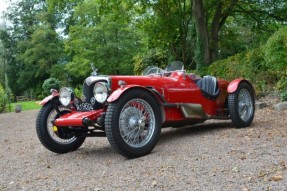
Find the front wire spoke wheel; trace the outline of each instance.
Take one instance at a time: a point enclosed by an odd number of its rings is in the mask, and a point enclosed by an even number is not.
[[[121,95],[115,102],[109,103],[106,113],[105,118],[105,129],[108,140],[111,144],[112,148],[120,154],[128,158],[134,158],[143,156],[151,152],[155,146],[159,139],[161,130],[161,113],[160,106],[156,98],[152,94],[145,90],[138,88],[128,90]]]
[[[129,145],[133,147],[141,147],[145,145],[150,139],[154,131],[155,121],[154,115],[153,111],[151,107],[146,101],[139,99],[133,99],[125,104],[120,114],[120,121],[119,126],[121,134],[125,142]],[[145,116],[153,116],[152,118],[148,117],[147,119]]]
[[[52,101],[44,105],[40,110],[37,117],[36,124],[36,129],[37,135],[41,143],[49,150],[53,152],[62,154],[65,153],[77,150],[81,146],[85,140],[86,136],[79,136],[72,130],[68,129],[68,127],[57,127],[53,125],[53,121],[61,116],[70,112],[67,108],[63,107],[58,100],[54,100],[54,104]]]
[[[71,143],[76,140],[76,136],[72,133],[69,133],[62,128],[68,128],[66,127],[58,127],[54,126],[52,122],[56,119],[60,117],[60,116],[70,112],[71,111],[64,107],[58,107],[60,113],[54,109],[55,110],[52,110],[48,116],[47,122],[47,126],[48,132],[51,138],[56,142],[63,144],[67,144]]]

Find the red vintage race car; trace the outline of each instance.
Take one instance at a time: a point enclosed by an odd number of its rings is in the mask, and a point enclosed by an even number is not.
[[[219,119],[226,120],[231,119],[234,125],[239,128],[250,126],[253,120],[255,109],[254,103],[255,97],[255,93],[253,87],[247,80],[240,78],[230,82],[210,76],[205,76],[201,78],[193,74],[186,73],[181,62],[172,62],[165,70],[155,67],[148,67],[144,72],[142,76],[111,76],[97,75],[96,70],[85,80],[83,90],[83,98],[76,97],[71,89],[67,87],[63,87],[59,92],[56,90],[51,90],[52,94],[44,99],[41,103],[43,106],[39,112],[36,123],[36,128],[39,139],[44,146],[51,151],[57,153],[66,153],[78,149],[82,144],[86,137],[95,136],[106,136],[113,149],[122,155],[128,158],[134,158],[143,156],[151,152],[158,142],[162,127],[178,127],[200,123],[210,119]]]

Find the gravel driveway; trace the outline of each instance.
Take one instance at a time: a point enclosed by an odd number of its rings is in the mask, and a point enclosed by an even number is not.
[[[50,152],[41,145],[36,135],[35,128],[35,119],[38,111],[25,111],[21,113],[12,113],[0,114],[0,190],[56,190],[95,190],[99,191],[118,190],[212,190],[220,191],[227,190],[251,191],[256,190],[262,190],[287,191],[287,112],[277,112],[269,108],[256,111],[255,120],[251,127],[243,129],[235,129],[229,121],[213,121],[192,127],[163,129],[160,141],[151,154],[137,159],[128,160],[113,151],[105,137],[95,138],[88,138],[81,148],[74,152],[61,155]]]

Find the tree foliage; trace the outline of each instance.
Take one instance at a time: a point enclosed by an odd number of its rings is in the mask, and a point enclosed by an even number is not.
[[[160,0],[158,1],[141,1],[141,7],[144,7],[145,14],[143,14],[142,19],[138,23],[139,26],[143,31],[146,35],[148,49],[160,49],[165,52],[170,56],[169,60],[181,60],[186,64],[191,62],[191,59],[193,50],[195,30],[192,21],[192,17],[191,12],[192,6],[191,1],[187,0],[180,0],[176,1],[172,0]]]
[[[193,13],[197,31],[197,48],[202,51],[198,51],[203,59],[196,61],[199,66],[209,65],[218,58],[221,51],[220,42],[226,42],[221,34],[229,19],[233,18],[231,28],[235,25],[237,26],[244,25],[248,28],[244,32],[250,31],[256,34],[259,30],[261,32],[255,36],[255,41],[260,40],[266,40],[274,32],[279,28],[277,27],[286,23],[283,21],[287,19],[287,14],[285,10],[287,5],[287,2],[283,0],[276,1],[246,0],[241,1],[235,0],[206,1],[198,0],[193,0]],[[237,36],[242,35],[241,31],[237,31]],[[228,31],[230,27],[224,29]],[[265,39],[261,37],[265,35]],[[252,45],[252,42],[248,43]]]
[[[266,47],[266,56],[271,60],[264,60],[265,65],[259,65],[254,61],[251,67],[269,67],[276,64],[277,69],[286,63],[272,60],[276,55],[276,50],[264,45],[270,36],[281,27],[286,25],[287,15],[287,0],[212,0],[208,1],[198,0],[90,0],[83,1],[76,0],[19,0],[11,4],[5,15],[10,24],[0,29],[0,38],[3,45],[0,57],[6,61],[0,63],[0,74],[7,73],[10,83],[10,87],[17,96],[33,89],[38,95],[42,93],[42,81],[52,77],[60,79],[61,83],[67,85],[78,86],[91,72],[90,66],[91,62],[102,74],[139,74],[145,66],[152,65],[165,66],[169,61],[176,60],[182,61],[188,69],[203,70],[213,62],[249,50],[251,61],[262,58],[257,56],[257,51],[250,51],[261,46]],[[270,39],[268,44],[285,43]],[[235,68],[240,68],[239,63],[231,60]],[[4,76],[0,81],[4,83]],[[281,71],[280,76],[285,75]]]
[[[4,76],[5,72],[6,61],[5,54],[5,50],[3,44],[1,40],[1,37],[0,39],[0,84],[4,84],[5,80]],[[1,30],[0,33],[1,35]]]
[[[90,0],[79,4],[75,8],[75,12],[73,17],[75,24],[69,28],[69,37],[66,41],[65,48],[72,60],[67,65],[67,70],[74,82],[72,83],[77,84],[84,80],[91,72],[90,65],[92,63],[102,72],[106,74],[128,74],[132,73],[133,57],[137,50],[137,47],[140,46],[139,40],[133,25],[130,25],[130,18],[129,14],[122,15],[123,12],[128,13],[129,11],[129,6],[124,1],[118,2],[104,1],[100,4],[101,1]]]
[[[53,65],[57,64],[63,52],[63,48],[62,42],[55,30],[56,28],[57,18],[47,12],[47,7],[44,0],[23,0],[18,2],[11,4],[7,13],[7,18],[11,24],[6,27],[6,30],[1,30],[1,38],[3,41],[4,47],[7,49],[5,57],[7,58],[7,72],[9,79],[15,79],[13,84],[9,84],[11,88],[16,95],[20,95],[27,91],[34,89],[37,91],[41,91],[41,86],[43,81],[50,76],[51,69]]]
[[[159,49],[153,49],[144,55],[137,55],[134,59],[134,73],[137,75],[141,75],[144,69],[148,67],[149,66],[156,66],[160,68],[164,68],[166,67],[168,62],[168,58],[167,53]]]
[[[6,95],[4,89],[0,83],[0,112],[2,112],[6,107],[7,100]]]

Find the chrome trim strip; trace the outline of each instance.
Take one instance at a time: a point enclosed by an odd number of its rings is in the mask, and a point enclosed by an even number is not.
[[[86,79],[85,81],[88,86],[89,86],[93,83],[97,81],[103,80],[107,81],[110,86],[110,77],[108,76],[91,76],[87,78]]]

